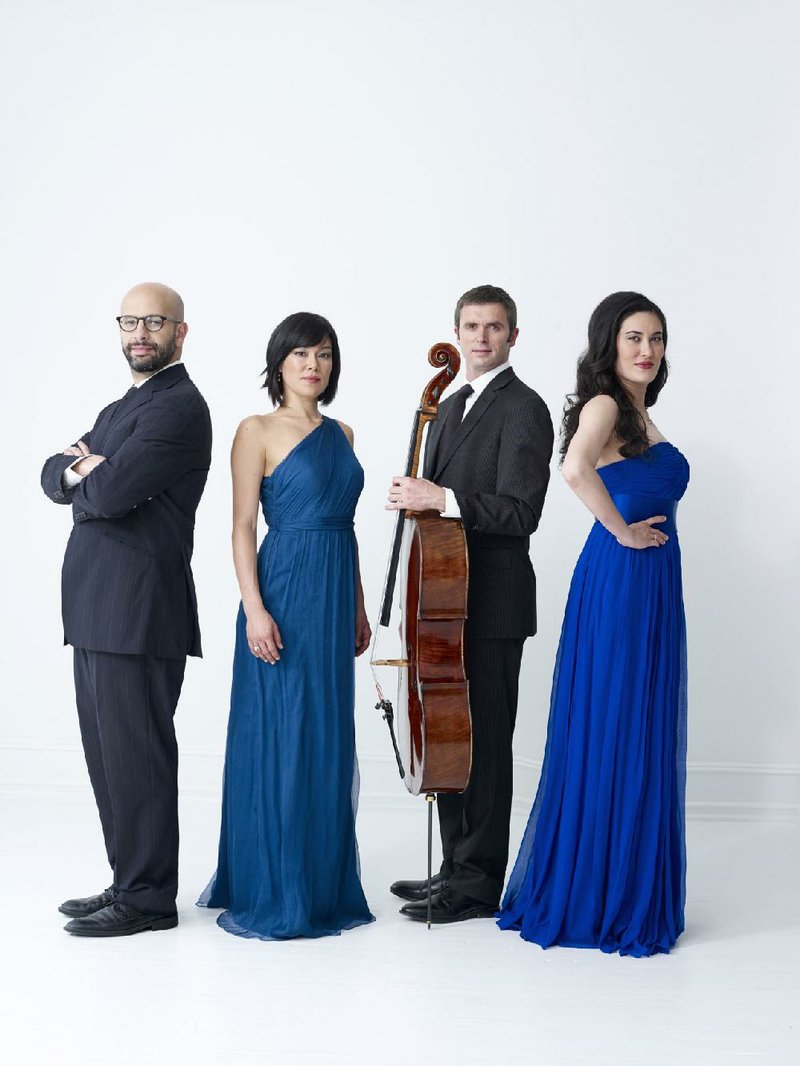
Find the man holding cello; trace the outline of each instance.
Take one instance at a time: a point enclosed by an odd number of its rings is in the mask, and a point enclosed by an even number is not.
[[[508,359],[518,335],[516,304],[504,289],[486,284],[465,292],[455,307],[455,332],[466,370],[467,384],[441,403],[427,443],[423,478],[394,477],[389,495],[389,510],[438,511],[445,518],[461,519],[466,535],[469,563],[468,616],[465,629],[465,661],[472,720],[472,772],[464,793],[440,793],[438,803],[443,859],[439,873],[431,878],[431,920],[438,925],[492,915],[499,905],[506,870],[513,780],[512,739],[516,716],[519,673],[524,640],[536,631],[535,577],[529,556],[529,537],[538,527],[547,488],[554,436],[550,415],[543,400],[517,377]],[[428,880],[394,882],[390,891],[407,901],[400,912],[415,920],[428,921]]]

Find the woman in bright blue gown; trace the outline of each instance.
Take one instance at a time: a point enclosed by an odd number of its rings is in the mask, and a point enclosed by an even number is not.
[[[319,414],[318,403],[329,404],[336,392],[340,366],[339,342],[330,323],[319,315],[298,312],[275,329],[267,349],[266,385],[276,411],[247,419],[239,426],[232,449],[234,560],[242,597],[237,623],[223,789],[222,819],[217,870],[198,904],[224,910],[217,920],[224,930],[243,937],[277,939],[331,935],[373,921],[361,885],[355,827],[357,776],[354,739],[354,658],[368,647],[370,636],[361,587],[353,520],[364,474],[354,454],[350,428]],[[257,553],[256,530],[259,501],[269,528]]]
[[[684,928],[685,866],[686,653],[680,553],[675,523],[676,507],[688,484],[689,466],[677,448],[663,438],[648,414],[667,378],[665,317],[658,307],[640,294],[623,292],[605,298],[590,318],[588,348],[578,364],[578,384],[565,409],[562,451],[564,477],[596,519],[577,563],[571,582],[554,673],[546,749],[536,798],[499,914],[498,925],[542,946],[592,947],[625,955],[643,956],[669,951]]]

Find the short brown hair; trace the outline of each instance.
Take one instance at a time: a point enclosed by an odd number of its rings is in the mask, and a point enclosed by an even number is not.
[[[455,327],[459,329],[461,312],[464,306],[474,304],[480,304],[499,303],[505,308],[509,324],[510,333],[514,331],[517,321],[517,310],[515,302],[505,290],[496,286],[485,284],[471,289],[464,293],[457,302],[454,315]]]

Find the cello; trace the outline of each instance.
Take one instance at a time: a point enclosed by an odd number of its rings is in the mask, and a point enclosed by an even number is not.
[[[371,661],[378,697],[377,708],[387,723],[398,767],[405,786],[412,795],[424,794],[428,803],[428,925],[430,929],[432,837],[432,807],[437,792],[463,792],[469,782],[472,757],[472,736],[468,685],[464,662],[464,626],[467,615],[468,566],[467,543],[461,520],[443,517],[436,511],[398,510],[380,612],[379,627],[389,628],[396,598],[400,609],[400,656],[383,660],[375,657],[378,635],[377,626]],[[425,388],[414,418],[405,471],[406,476],[417,478],[425,427],[437,419],[439,399],[460,369],[460,355],[453,345],[443,342],[430,348],[427,361],[439,370]],[[396,707],[385,697],[374,668],[391,666],[398,670]]]

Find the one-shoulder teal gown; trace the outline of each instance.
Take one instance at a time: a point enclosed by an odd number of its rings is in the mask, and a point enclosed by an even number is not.
[[[259,661],[249,650],[243,609],[238,614],[223,789],[222,818],[217,870],[197,904],[226,910],[216,919],[224,930],[243,937],[270,939],[326,936],[373,921],[361,885],[355,825],[358,780],[354,736],[354,672],[356,549],[352,518],[363,486],[363,471],[337,421],[324,417],[322,424],[303,439],[262,483],[261,498],[268,530],[258,554],[258,576],[264,604],[279,626],[284,646],[276,666]]]
[[[600,523],[594,524],[573,573],[554,673],[546,749],[536,798],[501,908],[498,925],[542,946],[593,947],[634,957],[669,951],[684,928],[685,870],[686,649],[680,551],[675,522],[676,506],[686,489],[690,471],[684,457],[671,443],[661,442],[640,457],[615,462],[598,471],[618,509],[629,523],[664,514],[668,520],[660,526],[670,537],[664,546],[638,550],[622,547]]]

